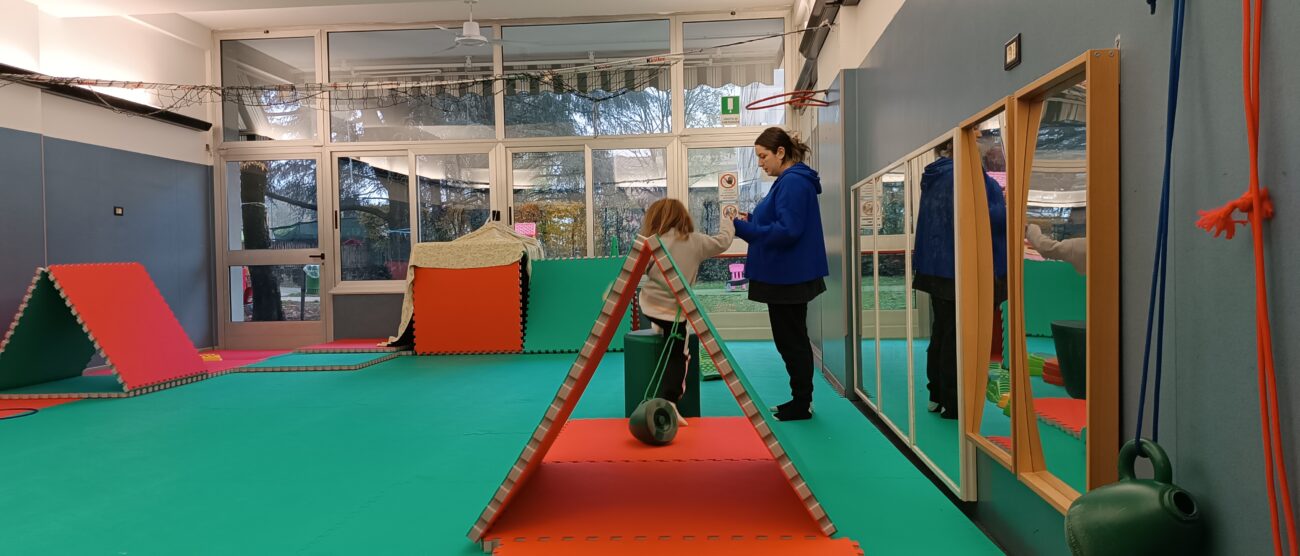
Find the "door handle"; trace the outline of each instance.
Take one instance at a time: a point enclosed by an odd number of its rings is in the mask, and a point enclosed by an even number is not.
[[[317,255],[313,255],[309,256],[309,258],[316,259],[323,261],[325,258],[325,253],[321,253]]]

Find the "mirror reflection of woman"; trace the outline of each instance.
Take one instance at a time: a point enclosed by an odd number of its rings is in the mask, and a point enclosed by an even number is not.
[[[958,419],[957,337],[956,326],[954,236],[954,164],[952,158],[952,143],[950,139],[935,149],[937,159],[926,167],[921,180],[921,196],[918,209],[915,240],[913,289],[930,294],[932,315],[930,336],[926,360],[927,385],[929,396],[928,410],[948,419]],[[993,239],[992,245],[995,273],[995,305],[1005,299],[1006,255],[1006,203],[1001,187],[995,179],[984,173],[984,184]]]

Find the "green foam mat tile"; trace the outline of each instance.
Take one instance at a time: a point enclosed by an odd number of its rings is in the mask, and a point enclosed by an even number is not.
[[[97,350],[49,277],[48,273],[42,270],[35,279],[0,348],[0,391],[79,377]]]
[[[711,357],[708,356],[706,352],[701,355],[700,366],[700,374],[701,380],[705,381],[720,380],[721,376],[713,362]]]
[[[625,258],[621,257],[576,259],[546,259],[533,261],[527,297],[526,323],[524,353],[567,353],[580,351],[604,305],[604,293],[621,271]],[[631,330],[630,318],[624,316],[610,343],[609,351],[621,351],[623,347],[623,335]]]
[[[1078,274],[1069,263],[1058,261],[1041,261],[1025,260],[1024,265],[1024,294],[1025,332],[1027,336],[1052,337],[1051,322],[1057,320],[1084,320],[1086,316],[1086,279]]]
[[[312,371],[356,370],[394,358],[399,354],[386,353],[291,353],[270,358],[238,368],[237,372]]]

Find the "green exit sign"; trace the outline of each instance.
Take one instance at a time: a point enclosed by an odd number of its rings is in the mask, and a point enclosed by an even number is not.
[[[721,98],[721,115],[740,115],[740,96],[725,96]]]
[[[720,122],[722,126],[727,127],[739,126],[741,122],[740,112],[741,108],[740,100],[740,96],[725,96],[721,98],[721,112]]]

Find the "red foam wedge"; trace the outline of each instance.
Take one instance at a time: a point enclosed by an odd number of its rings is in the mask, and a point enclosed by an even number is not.
[[[519,262],[507,265],[468,269],[416,268],[414,287],[415,350],[419,354],[493,353],[516,353],[523,351],[522,295]]]
[[[738,539],[711,537],[710,538],[670,539],[653,538],[637,539],[588,539],[507,542],[493,551],[495,556],[665,556],[864,556],[857,543],[849,539],[834,539],[823,537],[811,539]]]

